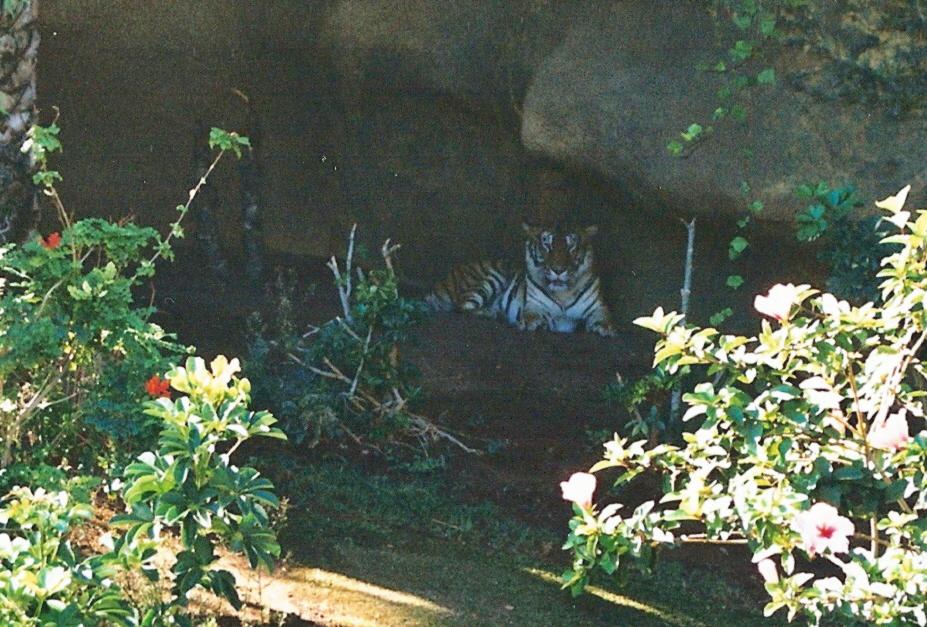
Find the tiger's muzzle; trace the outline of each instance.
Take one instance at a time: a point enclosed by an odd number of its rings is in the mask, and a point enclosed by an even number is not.
[[[566,289],[569,287],[570,275],[571,274],[569,270],[565,270],[562,272],[557,272],[548,268],[545,273],[545,278],[547,282],[547,288],[551,291],[561,291]]]

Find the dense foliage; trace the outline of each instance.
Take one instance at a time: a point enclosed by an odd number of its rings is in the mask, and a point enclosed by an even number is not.
[[[389,246],[383,246],[383,264],[354,272],[351,244],[344,274],[333,259],[330,263],[343,310],[341,315],[319,326],[312,326],[304,333],[294,315],[295,292],[292,281],[280,276],[276,284],[274,316],[266,321],[257,316],[252,317],[248,372],[256,382],[255,396],[275,409],[291,437],[314,446],[320,442],[346,442],[381,453],[390,459],[407,460],[410,456],[427,455],[427,444],[442,433],[415,411],[420,395],[417,370],[402,359],[402,348],[423,312],[421,302],[400,295]]]
[[[687,366],[704,368],[704,379],[684,399],[689,406],[684,418],[701,422],[682,444],[652,446],[617,436],[605,445],[605,457],[591,471],[619,468],[618,487],[649,471],[662,475],[664,496],[623,513],[615,502],[600,509],[593,504],[596,476],[580,472],[563,485],[565,498],[574,502],[575,513],[566,547],[574,552],[573,568],[564,575],[565,584],[578,593],[596,568],[610,574],[632,568],[648,572],[658,550],[689,542],[745,543],[752,551],[771,597],[766,613],[785,608],[790,618],[802,613],[815,624],[823,619],[872,624],[927,624],[927,540],[923,532],[927,495],[927,433],[924,429],[921,348],[927,336],[927,210],[914,218],[902,208],[908,189],[880,203],[898,232],[884,241],[898,248],[882,260],[880,302],[855,306],[804,286],[780,285],[756,299],[756,308],[777,323],[764,321],[757,337],[724,335],[713,329],[680,324],[681,315],[659,311],[637,323],[660,334],[654,362],[672,372]],[[827,561],[827,569],[808,562]]]
[[[891,247],[881,242],[888,234],[885,221],[879,216],[859,217],[856,213],[860,203],[852,186],[831,188],[824,182],[799,186],[796,191],[798,197],[810,203],[796,215],[797,228],[796,236],[800,241],[819,242],[818,258],[826,265],[828,272],[826,288],[838,298],[844,298],[856,303],[876,300],[879,295],[877,276],[881,260]]]
[[[131,452],[135,442],[151,441],[158,429],[152,420],[139,416],[135,409],[146,396],[145,383],[154,373],[166,370],[169,360],[186,351],[149,320],[151,308],[135,306],[132,291],[139,284],[138,259],[156,238],[153,229],[128,224],[118,225],[98,219],[85,219],[44,238],[0,250],[0,268],[6,280],[0,286],[0,341],[5,349],[0,354],[0,440],[4,450],[0,462],[5,468],[15,461],[29,466],[39,463],[57,464],[63,459],[86,465],[103,463],[121,450]]]
[[[145,625],[192,624],[184,609],[190,589],[201,586],[239,605],[233,575],[214,568],[218,546],[245,553],[253,567],[270,567],[279,550],[266,511],[278,504],[271,484],[252,468],[236,466],[230,459],[243,442],[257,436],[283,438],[270,413],[248,411],[250,383],[236,378],[237,360],[215,359],[208,370],[198,357],[160,377],[180,355],[193,351],[180,346],[149,320],[152,308],[136,306],[134,294],[153,273],[158,258],[172,258],[171,238],[184,236],[180,224],[205,177],[194,187],[166,237],[133,223],[88,219],[72,222],[54,186],[60,175],[48,167],[48,155],[60,149],[57,125],[31,128],[24,150],[30,150],[37,166],[34,178],[58,212],[62,230],[0,249],[0,481],[11,488],[0,505],[0,621],[18,625],[140,624]],[[109,531],[98,538],[99,547],[71,544],[75,530],[101,514],[90,506],[96,486],[106,484],[132,456],[136,458],[115,481],[124,487],[119,494],[128,511],[110,522],[128,529],[116,538]],[[120,585],[139,570],[154,581],[159,577],[155,562],[175,530],[181,547],[172,564],[173,589],[168,593],[156,586],[147,600],[136,598]],[[239,154],[248,139],[213,128],[209,145],[219,149],[209,173],[227,150]],[[171,388],[184,395],[171,401]]]
[[[125,470],[122,497],[130,511],[113,519],[112,525],[128,529],[116,538],[109,532],[100,537],[101,551],[73,547],[70,537],[75,528],[94,517],[93,507],[73,497],[72,490],[50,491],[17,486],[4,497],[0,512],[5,531],[0,534],[0,621],[12,625],[72,625],[91,624],[136,625],[192,624],[183,611],[189,591],[198,585],[226,598],[237,608],[240,604],[231,573],[213,568],[218,544],[246,554],[252,567],[269,566],[279,551],[264,508],[278,506],[272,484],[253,469],[232,464],[230,458],[237,446],[253,437],[282,437],[269,413],[248,411],[248,380],[233,378],[238,364],[219,357],[207,369],[201,359],[189,359],[186,368],[174,368],[170,385],[184,395],[173,401],[164,396],[147,404],[146,412],[164,421],[157,451],[143,453]],[[146,607],[120,586],[139,570],[154,583],[160,578],[156,562],[165,558],[160,548],[178,528],[180,548],[172,567],[173,588],[166,596],[155,585]]]

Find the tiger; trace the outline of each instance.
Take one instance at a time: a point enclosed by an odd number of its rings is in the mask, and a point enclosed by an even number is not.
[[[460,311],[496,319],[502,319],[522,330],[531,331],[544,328],[557,332],[574,332],[581,322],[586,330],[604,336],[615,336],[609,310],[600,293],[600,280],[593,268],[593,255],[591,240],[599,229],[594,225],[577,230],[521,224],[526,235],[523,269],[502,261],[465,263],[454,267],[446,278],[435,285],[424,300],[432,310],[441,312]]]

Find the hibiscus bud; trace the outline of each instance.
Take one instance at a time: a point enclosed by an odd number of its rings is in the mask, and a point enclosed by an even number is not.
[[[799,289],[792,284],[777,284],[770,289],[767,295],[757,295],[754,302],[755,309],[760,313],[780,321],[788,320],[790,312],[798,297]]]
[[[871,447],[884,450],[895,451],[905,447],[910,438],[908,423],[906,417],[906,410],[902,409],[897,413],[890,415],[885,420],[877,421],[871,426],[867,438],[867,442]]]
[[[568,481],[560,483],[563,499],[577,504],[584,508],[590,507],[592,503],[592,499],[596,486],[596,478],[592,475],[588,473],[574,473]]]

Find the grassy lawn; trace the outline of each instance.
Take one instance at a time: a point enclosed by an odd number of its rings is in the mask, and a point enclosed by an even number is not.
[[[390,477],[371,473],[334,461],[310,465],[291,459],[275,459],[270,473],[290,503],[280,542],[290,551],[280,577],[286,581],[286,595],[305,609],[304,617],[323,624],[352,625],[629,625],[732,626],[767,625],[754,598],[706,570],[694,570],[669,559],[662,562],[653,577],[634,576],[620,588],[604,577],[576,600],[560,588],[559,575],[567,564],[567,554],[558,550],[563,538],[551,530],[503,517],[491,503],[468,504],[453,491],[451,478],[440,474],[424,477],[403,475]]]

